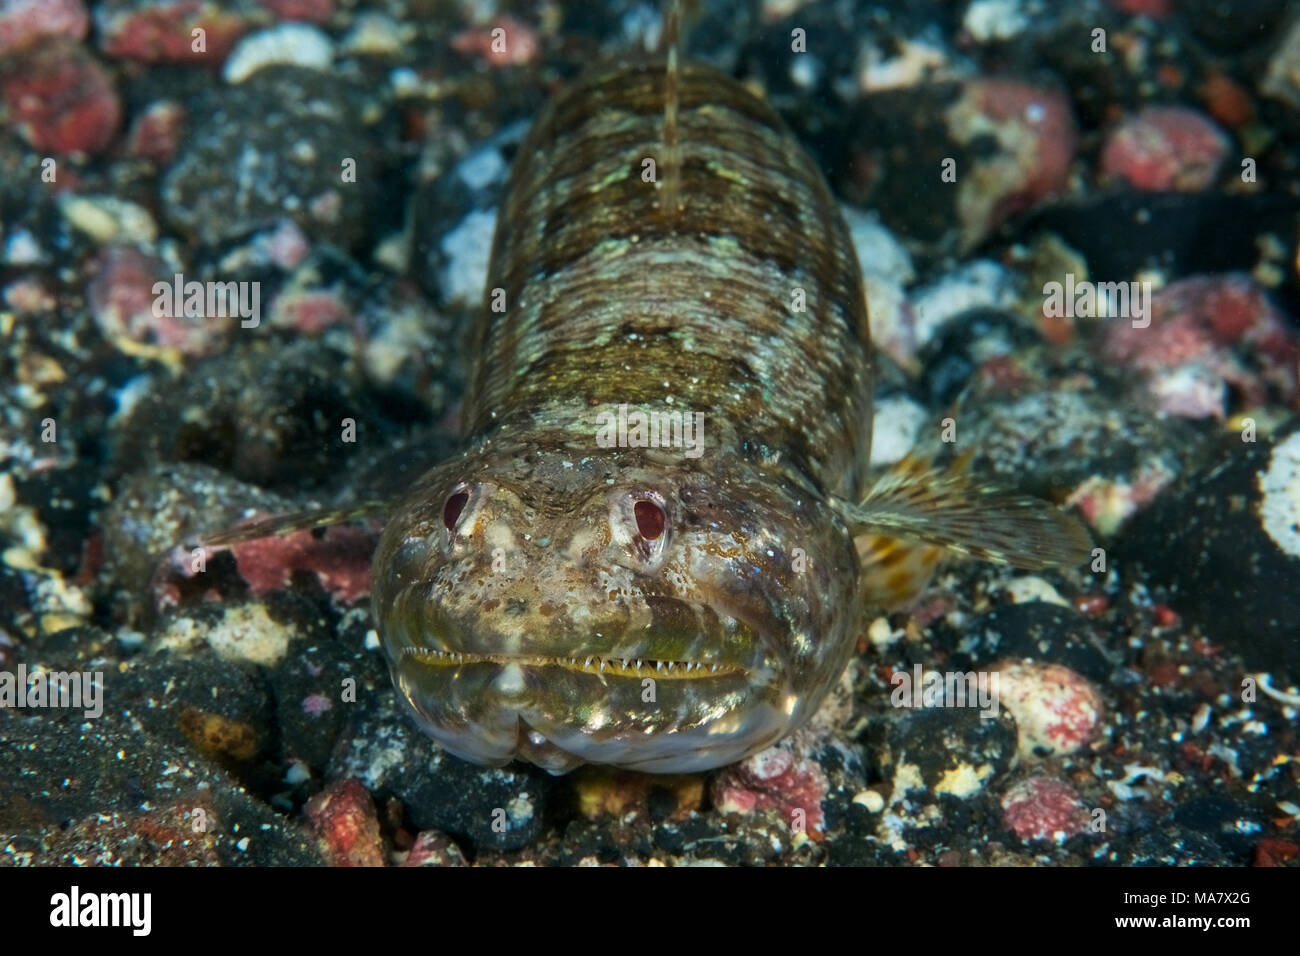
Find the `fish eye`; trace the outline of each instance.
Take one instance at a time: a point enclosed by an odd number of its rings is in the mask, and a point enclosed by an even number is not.
[[[634,515],[638,531],[643,538],[648,541],[653,541],[659,538],[664,533],[666,522],[666,515],[664,511],[656,502],[647,499],[637,500],[634,506]]]
[[[445,527],[450,531],[454,530],[468,500],[468,492],[464,490],[457,490],[448,497],[445,503],[443,511],[443,519]]]
[[[610,526],[612,541],[628,551],[641,570],[654,570],[662,562],[673,533],[668,504],[658,492],[641,489],[627,489],[612,493],[610,500]]]

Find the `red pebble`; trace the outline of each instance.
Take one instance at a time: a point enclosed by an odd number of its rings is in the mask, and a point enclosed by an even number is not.
[[[1283,402],[1291,403],[1297,393],[1297,367],[1300,363],[1300,341],[1283,314],[1272,305],[1263,289],[1246,275],[1194,276],[1171,284],[1153,295],[1150,328],[1135,328],[1128,321],[1110,324],[1102,348],[1104,357],[1143,372],[1167,370],[1189,363],[1203,364],[1241,392],[1246,404],[1257,405],[1268,401],[1267,386],[1274,386]]]
[[[1212,185],[1229,149],[1229,139],[1214,123],[1197,111],[1180,107],[1149,107],[1126,119],[1108,138],[1101,154],[1101,167],[1104,178],[1123,180],[1137,189],[1151,191],[1200,191]]]
[[[1264,838],[1255,845],[1253,866],[1270,867],[1282,866],[1300,854],[1300,845],[1292,841],[1275,838]]]
[[[1152,610],[1153,612],[1153,621],[1157,627],[1170,627],[1175,626],[1179,623],[1180,619],[1179,615],[1169,607],[1164,605],[1155,605]]]
[[[1089,819],[1088,813],[1075,790],[1068,783],[1052,777],[1036,776],[1015,785],[1004,796],[1002,801],[1004,825],[1023,841],[1052,840],[1059,842],[1084,831]]]
[[[1080,750],[1096,738],[1101,728],[1103,707],[1099,691],[1084,677],[1065,666],[1027,660],[1001,662],[993,667],[999,678],[997,690],[1001,703],[1012,715],[1017,723],[1020,755],[1027,758],[1039,753],[1068,754]]]
[[[320,290],[284,294],[277,298],[272,309],[272,322],[280,326],[290,326],[306,335],[317,335],[327,328],[336,325],[345,325],[352,321],[352,312],[345,302],[332,292]]]
[[[426,831],[419,834],[406,859],[401,865],[405,867],[440,866],[465,866],[466,861],[458,846],[445,835],[436,831]]]
[[[261,0],[262,5],[281,19],[286,20],[315,23],[319,24],[328,21],[334,12],[334,0]]]
[[[305,813],[312,828],[325,844],[334,865],[343,866],[384,866],[386,861],[376,809],[370,795],[360,781],[355,778],[348,778],[330,784],[306,803]]]
[[[1136,15],[1144,15],[1156,18],[1164,18],[1173,12],[1173,0],[1107,0],[1111,6],[1123,12]]]
[[[463,31],[453,36],[451,44],[458,52],[483,56],[491,66],[503,66],[527,64],[535,59],[539,51],[539,42],[535,29],[525,23],[510,16],[506,15],[497,18],[490,27]]]
[[[824,826],[822,802],[829,784],[820,765],[805,756],[796,740],[787,739],[723,770],[712,784],[714,806],[722,812],[746,814],[768,809],[776,809],[788,825],[796,827],[802,822],[807,836],[816,841],[822,840]]]
[[[310,529],[286,535],[265,537],[237,543],[230,547],[241,577],[249,586],[253,594],[260,595],[288,587],[296,573],[313,572],[327,591],[343,604],[353,605],[371,592],[370,566],[375,542],[374,536],[363,530],[346,526],[331,528],[319,538]]]
[[[95,10],[101,49],[111,56],[150,62],[191,62],[206,63],[214,69],[220,67],[231,48],[248,29],[248,25],[242,17],[206,0],[162,0],[146,5],[129,1],[103,3]],[[204,50],[194,50],[195,41],[193,30],[201,28],[204,32]]]
[[[122,112],[119,98],[109,74],[95,59],[80,47],[61,43],[45,45],[18,59],[5,72],[0,92],[13,126],[35,149],[60,154],[101,152],[111,143],[119,125]]]
[[[1000,224],[1066,187],[1078,137],[1069,99],[1060,90],[1012,79],[976,79],[967,83],[961,99],[948,110],[947,119],[950,135],[959,142],[970,143],[981,137],[994,137],[1000,146],[994,158],[977,161],[978,172],[964,180],[959,208],[965,241],[972,242]]]
[[[79,42],[86,34],[88,27],[88,14],[82,0],[0,0],[0,56],[25,49],[43,37],[62,36]]]
[[[162,261],[131,246],[106,246],[99,252],[96,274],[87,287],[87,300],[96,323],[108,338],[116,340],[124,339],[153,346],[175,349],[185,354],[198,355],[211,351],[220,341],[231,320],[190,319],[154,309],[153,284],[171,279]]]
[[[1106,595],[1096,594],[1082,594],[1074,597],[1073,604],[1076,610],[1089,617],[1094,617],[1105,613],[1109,607],[1109,600]]]
[[[1200,92],[1207,109],[1215,120],[1232,129],[1237,129],[1247,125],[1254,119],[1255,113],[1254,105],[1248,91],[1221,71],[1214,70],[1209,73],[1202,85]]]
[[[159,166],[166,166],[175,154],[180,144],[186,113],[181,105],[173,101],[159,101],[149,105],[135,120],[127,137],[127,150],[130,155],[151,160]]]

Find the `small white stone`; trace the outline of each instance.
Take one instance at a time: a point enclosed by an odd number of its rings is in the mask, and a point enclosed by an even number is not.
[[[47,256],[31,232],[20,228],[14,230],[6,241],[4,259],[6,263],[14,265],[22,265],[35,264],[45,261]]]
[[[1010,39],[1025,29],[1030,22],[1021,7],[1018,0],[974,0],[967,8],[963,21],[963,28],[979,42]]]
[[[870,464],[877,466],[892,464],[903,458],[912,448],[928,414],[923,407],[903,396],[890,396],[875,402]]]
[[[844,205],[842,210],[850,229],[850,235],[862,269],[865,276],[877,275],[890,281],[906,285],[915,278],[913,262],[906,248],[880,220],[874,212],[866,212]]]
[[[261,602],[226,608],[221,620],[211,625],[201,625],[191,617],[175,618],[157,640],[158,649],[171,649],[180,653],[194,652],[206,644],[224,659],[245,661],[270,666],[275,664],[287,653],[290,643],[297,635],[297,627],[274,622]]]
[[[1050,583],[1040,577],[1031,575],[1025,575],[1013,579],[1006,584],[1005,591],[1016,604],[1038,601],[1065,607],[1071,606]]]
[[[315,27],[298,23],[286,23],[279,26],[251,34],[242,39],[227,59],[223,69],[223,78],[230,83],[240,83],[265,66],[284,64],[319,70],[328,69],[333,62],[333,43],[327,35]]]
[[[507,171],[507,166],[499,150],[492,148],[484,148],[469,154],[457,165],[457,175],[471,190],[480,190],[498,180],[504,179]]]
[[[981,307],[1007,309],[1014,307],[1016,299],[1015,290],[1010,274],[998,263],[988,260],[975,260],[912,295],[917,344],[924,345],[949,320],[966,311]]]
[[[852,802],[866,807],[869,812],[878,813],[884,809],[885,804],[884,799],[877,791],[871,790],[863,790],[856,794],[853,798]]]
[[[450,303],[477,304],[483,295],[496,221],[496,209],[484,211],[474,211],[468,214],[458,226],[444,236],[440,244],[441,251],[449,258],[440,275],[440,287]]]
[[[367,55],[391,55],[399,53],[415,36],[415,29],[409,25],[400,24],[384,14],[373,12],[364,12],[358,14],[351,30],[340,46],[344,52]]]
[[[108,196],[81,196],[65,193],[60,201],[60,210],[67,221],[75,228],[100,242],[126,240],[143,243],[151,243],[157,238],[157,226],[151,214],[138,204]]]
[[[1259,513],[1263,528],[1280,550],[1293,557],[1300,557],[1300,431],[1296,431],[1274,447],[1267,469],[1257,475],[1262,496]]]

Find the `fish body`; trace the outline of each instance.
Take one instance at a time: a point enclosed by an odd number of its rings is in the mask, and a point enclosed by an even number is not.
[[[656,772],[690,772],[725,765],[771,744],[806,721],[842,673],[870,612],[913,597],[948,551],[1027,566],[1080,563],[1091,544],[1078,522],[1039,500],[1013,497],[912,457],[881,475],[870,472],[873,361],[862,277],[845,222],[817,167],[773,111],[737,81],[704,65],[681,63],[669,55],[592,69],[543,110],[518,154],[502,200],[465,404],[466,451],[428,471],[391,511],[373,565],[373,610],[398,692],[419,724],[451,753],[491,766],[522,758],[559,773],[585,762]],[[209,539],[217,543],[339,520],[349,512],[285,516]]]
[[[465,409],[470,450],[427,474],[399,507],[380,544],[374,576],[376,614],[398,688],[421,724],[450,750],[473,761],[499,764],[519,756],[558,771],[586,761],[657,771],[687,771],[725,764],[777,739],[805,720],[844,668],[861,620],[854,536],[831,500],[860,498],[867,486],[871,431],[872,360],[861,274],[846,226],[816,166],[770,109],[737,82],[705,65],[685,64],[674,78],[661,59],[590,72],[544,111],[518,155],[502,204],[487,284],[505,308],[484,313]],[[669,438],[680,415],[696,433],[696,454],[673,442],[600,441],[599,415],[610,420],[661,415]],[[677,83],[675,168],[664,169],[665,86]],[[644,178],[645,159],[658,159],[657,180]]]

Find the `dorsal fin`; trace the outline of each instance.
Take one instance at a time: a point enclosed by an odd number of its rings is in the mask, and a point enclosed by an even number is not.
[[[684,0],[667,0],[663,31],[661,35],[661,51],[666,57],[663,134],[663,170],[661,207],[669,218],[675,218],[680,208],[681,162],[678,135],[678,116],[680,65],[683,41],[683,12]]]

